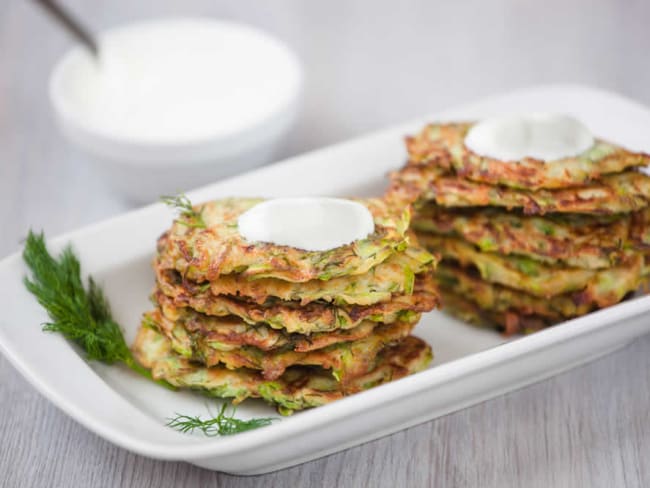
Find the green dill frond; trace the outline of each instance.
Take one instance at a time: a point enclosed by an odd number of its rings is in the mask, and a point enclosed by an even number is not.
[[[231,435],[258,428],[269,425],[276,419],[274,418],[256,418],[248,420],[243,420],[235,418],[236,409],[233,407],[231,414],[226,413],[227,405],[224,403],[218,413],[215,417],[203,420],[198,416],[191,416],[178,414],[173,418],[169,418],[166,425],[183,433],[191,433],[198,429],[205,435],[209,437],[224,435]]]
[[[150,372],[136,361],[127,345],[119,325],[113,320],[108,300],[96,282],[89,276],[87,289],[83,286],[80,263],[70,247],[66,247],[57,259],[48,252],[43,233],[37,234],[30,231],[26,240],[22,257],[32,273],[24,278],[24,284],[48,313],[50,321],[42,326],[45,331],[58,332],[83,350],[87,359],[101,362],[107,364],[122,363],[139,374],[167,388],[175,390],[174,386],[163,380],[154,380]],[[215,418],[204,420],[200,418],[177,414],[175,418],[169,420],[168,425],[183,432],[191,432],[198,428],[207,436],[230,435],[268,425],[275,419],[271,418],[257,418],[243,421],[234,417],[235,409],[227,415],[225,403]]]
[[[179,214],[184,220],[180,220],[177,222],[192,228],[206,228],[202,213],[203,213],[203,207],[198,211],[195,210],[191,202],[187,196],[183,194],[179,194],[174,196],[162,196],[161,201],[170,207],[177,210]]]
[[[67,339],[73,342],[83,350],[87,359],[109,364],[121,362],[148,379],[153,379],[149,371],[137,363],[126,343],[119,325],[113,320],[108,302],[102,290],[92,278],[88,278],[88,288],[84,287],[81,277],[80,263],[70,247],[65,248],[57,260],[48,252],[43,233],[37,234],[30,231],[26,240],[23,252],[23,258],[32,274],[24,278],[24,284],[48,313],[50,322],[44,324],[43,330],[60,333]],[[156,381],[164,386],[174,388],[165,381]]]

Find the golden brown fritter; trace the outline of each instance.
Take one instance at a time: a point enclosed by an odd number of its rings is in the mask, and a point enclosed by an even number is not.
[[[582,186],[609,174],[618,173],[630,168],[650,165],[650,155],[632,152],[610,143],[598,139],[592,147],[576,157],[570,157],[554,161],[542,161],[531,158],[526,158],[519,161],[504,161],[478,155],[464,146],[464,139],[473,123],[428,124],[418,135],[405,139],[411,166],[439,166],[448,171],[454,171],[460,178],[490,184],[530,190],[555,189],[577,186]]]
[[[252,346],[264,351],[270,351],[279,349],[306,352],[326,347],[333,344],[361,339],[370,335],[379,323],[371,321],[365,321],[352,329],[340,329],[329,332],[321,332],[308,335],[287,333],[283,330],[274,329],[264,324],[250,325],[237,316],[226,316],[222,317],[205,315],[188,308],[178,308],[173,305],[173,301],[162,294],[158,294],[158,308],[145,314],[144,323],[148,320],[158,324],[159,328],[165,335],[176,343],[175,349],[189,358],[192,354],[192,344],[199,340],[205,340],[221,350],[227,351],[246,346]],[[419,314],[413,314],[412,320],[419,319]]]
[[[643,255],[633,254],[618,266],[599,270],[550,266],[528,258],[500,255],[495,253],[479,251],[471,245],[457,238],[422,234],[420,238],[423,244],[440,252],[444,259],[459,263],[461,266],[475,268],[484,280],[526,292],[537,297],[546,298],[572,292],[582,292],[585,302],[594,303],[601,308],[619,302],[629,291],[640,287],[643,268]]]
[[[650,207],[649,207],[641,211],[632,214],[631,219],[630,246],[636,250],[645,253],[650,253]]]
[[[265,380],[259,372],[247,369],[230,370],[219,366],[208,368],[197,365],[173,352],[168,339],[151,328],[141,327],[133,347],[134,356],[144,367],[151,370],[154,379],[163,379],[176,386],[199,390],[212,397],[232,398],[235,404],[247,398],[261,398],[277,406],[281,413],[289,414],[296,410],[324,405],[350,394],[362,391],[425,369],[432,359],[431,348],[420,339],[410,336],[394,346],[387,347],[377,355],[373,370],[344,386],[327,371],[320,368],[298,366],[290,368],[277,380]]]
[[[620,262],[625,256],[626,250],[640,242],[641,236],[631,235],[630,220],[641,217],[636,215],[595,216],[572,214],[556,214],[544,216],[525,216],[520,213],[491,208],[450,209],[434,205],[426,205],[416,211],[411,226],[418,232],[461,237],[483,251],[526,256],[546,263],[590,269],[606,268]],[[643,222],[638,222],[636,232],[648,231]]]
[[[586,314],[598,308],[616,304],[619,294],[613,295],[607,292],[602,296],[594,296],[602,290],[596,288],[556,295],[549,298],[542,298],[498,284],[491,283],[480,278],[478,274],[448,263],[442,263],[436,271],[436,280],[441,290],[463,296],[469,297],[482,309],[503,313],[513,311],[527,315],[536,315],[557,322]],[[637,283],[621,283],[629,289],[621,289],[619,293],[625,296],[640,289]]]
[[[435,257],[423,249],[415,246],[410,246],[403,251],[395,253],[364,274],[334,278],[327,280],[312,280],[305,282],[293,282],[272,278],[248,279],[240,274],[223,275],[211,282],[206,282],[199,285],[200,290],[209,287],[213,295],[226,295],[245,298],[258,304],[262,304],[273,298],[289,301],[298,301],[303,306],[315,301],[333,302],[339,304],[369,305],[389,300],[393,294],[408,293],[413,287],[415,275],[424,272],[429,272],[435,264]],[[158,274],[166,272],[159,260],[155,260],[154,267]],[[413,241],[414,237],[409,238]]]
[[[178,340],[174,334],[165,334],[170,340],[173,348],[177,353],[208,367],[222,365],[230,369],[247,368],[261,371],[264,378],[270,380],[279,378],[287,368],[295,365],[316,366],[332,371],[335,378],[346,385],[355,378],[370,371],[374,365],[376,356],[385,346],[395,344],[409,335],[417,320],[402,320],[391,324],[379,325],[366,337],[350,342],[341,342],[319,349],[307,352],[298,352],[289,348],[266,351],[250,346],[244,346],[237,348],[222,348],[218,342],[214,342],[207,336],[192,334],[188,356],[187,343]],[[166,332],[163,324],[153,321],[155,315],[149,314],[142,323],[148,326],[153,326],[160,332]]]
[[[406,233],[410,217],[409,206],[399,208],[391,207],[381,199],[356,200],[366,206],[374,217],[375,232],[364,239],[327,251],[308,251],[266,243],[248,242],[239,234],[237,224],[240,215],[264,200],[254,199],[233,198],[209,202],[195,207],[201,214],[207,228],[190,226],[181,219],[177,219],[170,230],[159,240],[158,250],[160,263],[163,268],[175,269],[188,279],[199,282],[214,281],[221,276],[236,273],[246,278],[277,278],[294,282],[304,282],[317,279],[326,280],[342,276],[358,275],[366,273],[398,250],[404,250],[408,245]]]
[[[446,290],[441,291],[444,302],[444,311],[457,318],[465,322],[482,327],[496,328],[500,330],[507,336],[522,333],[531,333],[542,329],[554,324],[555,322],[544,317],[533,314],[526,314],[515,310],[511,310],[504,312],[483,309],[469,298]]]
[[[366,306],[313,302],[303,306],[299,302],[276,300],[271,300],[262,305],[240,298],[224,295],[213,295],[209,289],[202,291],[197,285],[181,280],[175,272],[160,272],[157,277],[158,293],[162,293],[171,298],[175,307],[189,307],[204,314],[219,316],[235,315],[250,324],[264,323],[275,329],[283,329],[290,333],[310,334],[338,329],[349,329],[357,326],[367,319],[377,322],[391,323],[406,315],[433,310],[438,302],[437,290],[430,274],[419,275],[415,277],[412,293],[396,294],[388,301]]]
[[[599,180],[579,187],[551,190],[523,190],[475,182],[454,176],[441,175],[440,171],[416,166],[408,166],[392,174],[392,183],[387,198],[396,204],[433,202],[444,207],[477,207],[492,206],[510,209],[522,209],[525,214],[568,213],[597,214],[616,214],[645,209],[650,204],[650,176],[637,171],[631,171],[606,176]]]

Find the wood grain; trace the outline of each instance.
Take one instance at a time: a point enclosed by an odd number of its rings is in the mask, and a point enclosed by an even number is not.
[[[43,399],[3,358],[0,362],[0,487],[103,487],[130,486],[159,488],[183,486],[253,487],[334,486],[367,487],[637,487],[650,485],[650,337],[646,337],[620,352],[537,385],[359,447],[270,475],[245,478],[215,473],[186,464],[150,460],[115,447],[81,427]],[[282,154],[290,155],[486,94],[533,83],[571,80],[597,84],[650,103],[650,67],[646,59],[650,36],[645,21],[650,14],[650,3],[641,1],[589,0],[536,2],[529,0],[382,3],[365,0],[318,2],[279,0],[272,2],[194,0],[182,3],[166,0],[92,2],[74,1],[65,2],[97,28],[156,14],[209,14],[245,21],[264,28],[290,43],[305,61],[308,82],[302,120]],[[25,0],[3,0],[0,9],[0,257],[16,250],[30,226],[54,235],[118,213],[132,207],[111,191],[88,163],[88,158],[65,143],[57,131],[47,103],[47,77],[53,64],[71,43]]]
[[[362,446],[296,467],[258,477],[238,477],[212,472],[186,464],[150,460],[113,446],[72,421],[36,393],[4,360],[0,360],[0,376],[3,380],[0,404],[0,466],[5,474],[4,486],[130,486],[160,488],[183,486],[254,487],[324,486],[377,487],[381,486],[492,487],[643,487],[650,483],[650,412],[647,407],[650,401],[650,341],[648,337],[613,355],[545,382]]]

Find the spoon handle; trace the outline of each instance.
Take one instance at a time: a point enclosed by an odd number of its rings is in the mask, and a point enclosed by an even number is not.
[[[92,53],[94,57],[98,57],[99,51],[97,41],[87,28],[65,8],[53,0],[33,0],[45,9],[50,15],[56,19],[59,24],[81,43]]]

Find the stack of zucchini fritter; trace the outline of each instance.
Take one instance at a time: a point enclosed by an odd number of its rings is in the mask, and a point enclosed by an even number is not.
[[[508,334],[536,330],[617,303],[640,287],[647,275],[647,257],[650,250],[650,177],[638,169],[650,163],[650,155],[631,152],[600,140],[579,156],[546,162],[530,159],[503,161],[480,156],[465,148],[464,139],[472,124],[428,124],[417,137],[407,138],[409,160],[405,167],[391,175],[389,197],[395,204],[414,203],[416,209],[412,224],[422,245],[441,254],[443,259],[436,271],[445,309],[470,322],[498,326]]]
[[[362,201],[374,216],[376,231],[365,239],[329,251],[311,252],[285,246],[246,242],[237,231],[238,216],[261,201],[257,199],[226,199],[195,207],[201,222],[181,216],[159,240],[155,262],[156,286],[153,295],[155,309],[145,315],[134,349],[137,358],[157,378],[163,378],[174,385],[202,390],[211,396],[233,398],[236,403],[248,397],[260,397],[278,406],[281,413],[317,406],[425,368],[432,357],[429,345],[410,334],[422,313],[437,306],[438,297],[431,271],[436,259],[408,236],[409,210],[389,208],[381,198]]]

